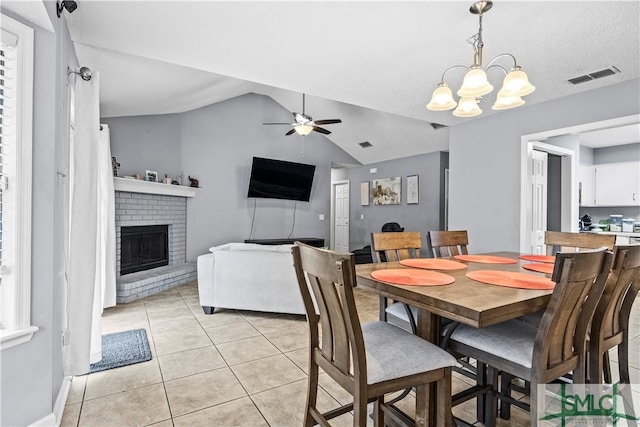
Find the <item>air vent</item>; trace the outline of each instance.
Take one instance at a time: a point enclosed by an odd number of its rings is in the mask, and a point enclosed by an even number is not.
[[[611,67],[580,76],[568,79],[567,81],[573,84],[578,84],[597,79],[605,77],[616,74],[622,72],[614,66]]]
[[[434,130],[435,128],[435,130],[447,127],[448,126],[443,124],[437,123],[430,123],[430,124]]]
[[[368,148],[373,146],[372,144],[367,141],[364,142],[359,143],[359,145],[363,148]]]

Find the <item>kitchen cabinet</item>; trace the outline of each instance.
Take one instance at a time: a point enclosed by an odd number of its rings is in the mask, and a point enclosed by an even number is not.
[[[580,202],[581,206],[640,206],[640,162],[623,162],[619,163],[615,163],[592,165],[580,165],[578,172],[579,187],[581,191],[580,196]]]

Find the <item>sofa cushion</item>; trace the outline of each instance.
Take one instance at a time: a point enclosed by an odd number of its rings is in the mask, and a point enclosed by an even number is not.
[[[263,245],[251,243],[229,243],[218,246],[210,247],[210,252],[214,253],[220,251],[249,251],[272,252],[278,252],[291,253],[291,249],[293,245]]]

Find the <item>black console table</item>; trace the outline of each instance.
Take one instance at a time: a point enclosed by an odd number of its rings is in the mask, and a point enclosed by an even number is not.
[[[252,243],[266,245],[273,245],[294,244],[295,241],[299,241],[308,245],[316,247],[324,247],[324,239],[318,238],[293,238],[291,239],[285,238],[281,239],[248,239],[243,242],[246,243]]]

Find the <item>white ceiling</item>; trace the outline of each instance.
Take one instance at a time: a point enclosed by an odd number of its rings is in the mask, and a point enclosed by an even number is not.
[[[468,12],[471,1],[354,1],[350,2],[270,1],[84,1],[73,14],[64,12],[80,63],[100,73],[101,113],[105,117],[170,113],[186,111],[249,92],[269,95],[290,111],[301,111],[301,93],[307,93],[307,113],[316,118],[341,118],[343,123],[329,126],[331,140],[364,164],[395,158],[448,149],[448,129],[433,130],[431,122],[453,125],[467,119],[454,118],[450,112],[432,112],[424,108],[443,71],[451,65],[472,65],[473,50],[465,40],[477,32],[478,18]],[[525,99],[532,104],[639,77],[640,2],[598,1],[571,2],[499,1],[483,18],[485,65],[495,54],[513,53],[538,90]],[[565,80],[614,65],[622,73],[575,86]],[[485,114],[501,114],[490,109],[495,95],[489,94],[481,104]],[[463,73],[451,72],[448,85],[458,87]],[[488,73],[494,85],[499,87],[502,77],[496,69]],[[265,121],[290,121],[289,117],[270,117]],[[367,140],[374,146],[364,150],[357,144]],[[508,67],[510,62],[501,60],[498,64]]]
[[[640,143],[640,124],[632,124],[630,125],[617,127],[597,130],[588,132],[580,133],[580,145],[592,148],[598,148],[636,143]]]

